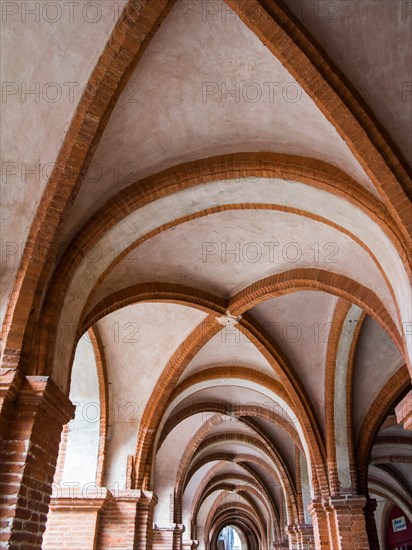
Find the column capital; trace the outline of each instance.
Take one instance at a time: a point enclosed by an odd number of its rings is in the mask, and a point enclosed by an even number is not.
[[[192,540],[188,541],[183,541],[182,546],[183,550],[196,550],[199,544],[199,541],[197,540]]]
[[[14,399],[18,394],[20,390],[24,383],[25,377],[21,372],[15,369],[5,368],[0,368],[0,400],[4,400],[6,397],[10,399]]]
[[[312,515],[318,512],[319,511],[324,511],[324,502],[323,502],[319,499],[313,499],[308,507],[309,514]]]
[[[329,499],[330,506],[335,510],[346,509],[364,509],[366,504],[367,500],[365,496],[351,496],[347,497],[336,497]]]
[[[48,376],[26,376],[20,391],[17,396],[17,402],[23,406],[19,408],[19,415],[24,416],[35,413],[41,407],[51,418],[56,419],[62,426],[70,421],[74,416],[75,408],[69,399]]]
[[[412,431],[412,389],[401,402],[396,406],[395,411],[396,417],[398,424],[403,424],[404,430]]]
[[[50,504],[50,509],[54,511],[58,511],[93,512],[100,511],[110,494],[106,488],[100,488],[99,495],[89,498],[82,495],[81,493],[69,496],[65,495],[52,497]]]
[[[372,498],[369,498],[366,500],[365,511],[369,513],[374,513],[377,508],[377,503],[376,499]]]

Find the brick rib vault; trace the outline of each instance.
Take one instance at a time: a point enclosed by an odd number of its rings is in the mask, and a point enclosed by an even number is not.
[[[3,326],[0,389],[0,548],[57,550],[227,550],[228,535],[236,535],[238,550],[313,549],[346,550],[386,550],[393,517],[405,524],[405,538],[412,532],[412,453],[411,449],[412,397],[411,185],[403,123],[410,120],[410,93],[397,58],[410,65],[407,3],[384,1],[359,13],[344,0],[334,1],[332,13],[308,1],[252,0],[221,1],[107,0],[91,5],[100,18],[92,23],[91,11],[70,12],[51,25],[49,12],[23,13],[28,6],[9,3],[4,14],[7,70],[10,76],[4,103],[11,122],[5,133],[6,155],[4,178],[1,308]],[[27,92],[33,70],[26,58],[26,41],[15,54],[18,36],[32,36],[39,79],[52,78],[55,85],[77,77],[70,96],[53,103],[41,92],[27,116],[27,96],[10,85],[19,66]],[[377,40],[376,13],[396,22]],[[376,43],[387,43],[393,59],[387,63]],[[373,84],[382,73],[389,82],[383,91]]]

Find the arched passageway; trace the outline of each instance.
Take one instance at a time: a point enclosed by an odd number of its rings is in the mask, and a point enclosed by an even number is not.
[[[388,524],[406,531],[412,518],[411,501],[412,217],[410,167],[410,3],[385,0],[377,2],[290,0],[100,0],[79,6],[45,2],[2,2],[7,77],[2,102],[8,118],[3,172],[1,317],[3,322],[0,381],[0,547],[21,550],[294,550],[384,550],[388,544],[409,544],[400,536],[388,541]]]

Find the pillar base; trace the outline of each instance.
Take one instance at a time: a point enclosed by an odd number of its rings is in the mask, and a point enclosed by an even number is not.
[[[329,503],[334,514],[337,542],[337,546],[338,550],[345,550],[348,548],[355,550],[369,550],[369,543],[366,529],[365,514],[364,510],[366,503],[366,498],[362,496],[338,498],[330,499]]]
[[[69,489],[60,492],[60,496],[55,496],[51,498],[50,509],[43,544],[44,550],[54,550],[58,548],[70,550],[74,548],[78,550],[95,550],[97,542],[98,529],[100,518],[100,513],[109,495],[107,489],[103,488],[97,488],[96,493],[94,497],[86,497],[80,492],[75,494]]]
[[[49,377],[39,376],[24,376],[18,373],[6,374],[3,383],[3,434],[0,450],[0,515],[3,527],[0,536],[0,547],[30,550],[41,550],[43,533],[45,529],[62,428],[74,415],[74,407],[66,396]],[[5,394],[6,379],[9,378],[9,389]]]
[[[174,524],[173,526],[160,528],[156,526],[153,533],[153,550],[182,550],[182,536],[185,529],[182,524]]]

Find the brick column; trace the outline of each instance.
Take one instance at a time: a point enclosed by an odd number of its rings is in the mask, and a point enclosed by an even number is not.
[[[157,528],[157,526],[154,530],[153,539],[153,550],[170,550],[173,546],[173,530],[170,528]]]
[[[185,529],[184,525],[180,524],[175,524],[173,532],[173,549],[171,550],[182,550],[182,541],[183,533]]]
[[[54,550],[57,548],[64,550],[96,550],[97,546],[97,537],[99,525],[99,515],[108,494],[107,488],[97,488],[96,493],[94,497],[86,498],[80,493],[73,496],[72,490],[65,490],[60,496],[52,497],[50,504],[50,508],[45,535],[44,535],[42,550]]]
[[[308,524],[299,524],[297,530],[299,538],[299,548],[303,550],[315,550],[315,541],[314,537],[313,526]]]
[[[292,550],[299,550],[299,534],[297,530],[297,526],[295,525],[289,525],[287,529],[288,538],[289,542],[289,549]]]
[[[62,428],[74,416],[74,408],[66,395],[61,392],[49,377],[28,376],[23,378],[17,374],[20,380],[19,384],[20,390],[16,395],[14,401],[6,405],[8,412],[3,431],[3,438],[0,448],[0,512],[1,522],[0,547],[27,550],[40,549],[45,528]]]
[[[316,549],[323,550],[331,550],[330,539],[330,534],[328,516],[327,512],[322,503],[318,500],[314,500],[309,507],[309,514],[311,515],[313,524],[313,531]]]
[[[153,522],[154,510],[157,503],[157,496],[150,492],[142,492],[138,505],[137,510],[136,529],[135,548],[139,550],[152,550],[153,538]]]
[[[139,547],[135,546],[137,526],[138,505],[141,496],[141,492],[137,490],[121,490],[116,493],[116,496],[109,495],[100,513],[100,528],[98,534],[98,539],[97,548],[100,550],[117,550],[120,548],[126,548],[132,550]]]
[[[365,515],[364,510],[366,502],[365,497],[349,497],[345,498],[334,498],[329,501],[334,511],[338,542],[337,550],[346,550],[350,548],[352,550],[369,550],[369,543],[366,528]]]
[[[375,517],[375,511],[377,507],[376,499],[368,499],[366,503],[364,514],[365,513],[366,528],[369,542],[370,548],[375,549],[379,549],[380,547],[379,538],[377,530],[376,522]]]
[[[24,382],[25,378],[19,371],[12,369],[7,369],[1,368],[0,371],[0,442],[3,438],[3,432],[10,420],[12,408],[15,400]]]

